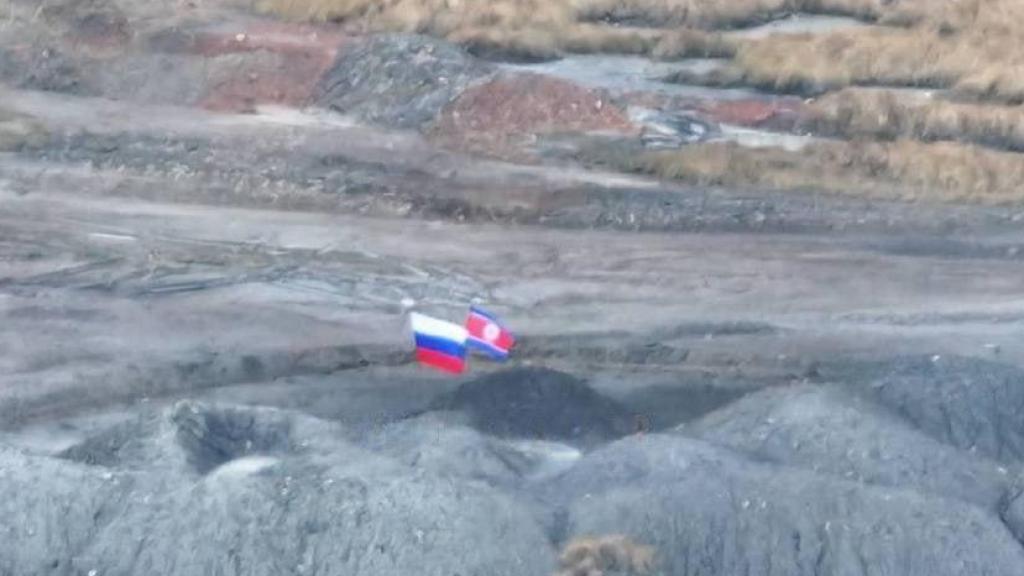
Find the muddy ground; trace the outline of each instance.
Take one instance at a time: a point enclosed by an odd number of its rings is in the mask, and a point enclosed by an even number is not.
[[[457,48],[406,35],[370,40],[263,22],[243,11],[214,11],[164,28],[154,15],[120,37],[117,17],[77,53],[59,41],[4,28],[5,80],[0,96],[0,439],[0,574],[548,574],[563,543],[584,534],[623,534],[656,548],[658,574],[1021,574],[1024,512],[1017,475],[1024,452],[1023,209],[889,203],[816,194],[690,188],[586,166],[536,145],[556,136],[641,145],[643,127],[622,98],[561,78],[518,77],[518,67],[475,60]],[[520,338],[507,367],[475,359],[466,377],[442,377],[412,364],[403,304],[409,298],[424,312],[456,320],[474,300],[503,316]],[[43,70],[27,54],[46,44],[68,61]],[[712,101],[686,107],[687,118],[717,127]],[[379,61],[346,57],[346,47],[368,42]],[[287,80],[293,74],[344,75],[345,82]],[[539,97],[520,107],[521,84]],[[111,80],[130,61],[136,77]],[[759,95],[756,106],[790,106]]]

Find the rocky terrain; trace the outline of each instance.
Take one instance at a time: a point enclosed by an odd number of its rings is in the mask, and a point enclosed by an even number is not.
[[[531,16],[468,0],[459,19],[429,2],[238,2],[226,0],[5,0],[0,9],[0,575],[573,575],[1024,575],[1024,299],[1024,212],[1015,195],[1014,164],[984,164],[977,181],[944,171],[971,141],[981,162],[1015,153],[1012,129],[993,141],[991,126],[1013,126],[1012,86],[1005,80],[976,102],[961,100],[981,79],[947,67],[938,102],[910,105],[921,94],[863,94],[814,67],[779,85],[760,77],[751,50],[842,35],[924,34],[948,16],[938,41],[975,35],[988,16],[915,12],[917,2],[737,2],[734,13],[689,2],[521,2]],[[447,377],[414,365],[405,319],[409,299],[423,312],[458,321],[474,301],[503,316],[519,339],[507,366],[474,358],[466,376]],[[936,164],[895,163],[899,153],[946,151]],[[904,120],[872,123],[867,100]],[[839,174],[817,170],[826,160],[848,168]],[[862,160],[885,183],[861,178]]]

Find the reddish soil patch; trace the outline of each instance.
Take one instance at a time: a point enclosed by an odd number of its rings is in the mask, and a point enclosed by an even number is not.
[[[792,127],[798,116],[802,103],[799,99],[783,99],[765,100],[749,99],[751,100],[723,101],[709,103],[705,109],[708,115],[716,122],[751,127],[770,127],[783,128],[787,126]]]
[[[515,149],[530,143],[535,135],[567,132],[614,132],[633,135],[637,130],[623,110],[612,103],[608,95],[601,91],[584,88],[567,81],[535,74],[519,74],[499,78],[466,90],[442,112],[430,135],[447,146],[507,156]]]
[[[212,75],[206,93],[199,102],[200,106],[209,110],[233,112],[252,112],[257,105],[272,104],[294,107],[302,107],[308,103],[318,80],[326,70],[327,65],[318,59],[307,56],[285,56],[273,54],[269,55],[243,57],[239,64],[218,66],[218,71]]]
[[[315,87],[333,63],[338,51],[345,42],[346,36],[334,30],[318,26],[280,23],[265,23],[234,31],[199,34],[189,51],[213,59],[229,56],[242,59],[240,65],[231,67],[212,81],[207,93],[199,104],[210,110],[245,112],[260,104],[275,104],[300,107],[308,103]]]

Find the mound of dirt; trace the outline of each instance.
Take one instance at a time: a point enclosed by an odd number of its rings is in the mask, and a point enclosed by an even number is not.
[[[577,466],[556,481],[558,491],[568,502],[567,537],[589,534],[621,534],[654,547],[664,573],[685,576],[704,574],[898,574],[907,576],[981,574],[1004,575],[1017,574],[1024,557],[1024,550],[995,516],[967,503],[900,490],[863,485],[805,471],[755,463],[698,441],[680,437],[653,435],[622,440],[586,456]]]
[[[310,104],[317,87],[334,62],[347,37],[329,28],[287,23],[263,23],[245,27],[239,32],[233,31],[199,34],[190,45],[189,50],[207,59],[211,68],[207,89],[200,103],[202,107],[213,110],[241,112],[251,110],[255,105],[270,104],[299,107]]]
[[[29,456],[0,448],[0,484],[6,497],[0,503],[0,529],[5,545],[0,548],[0,574],[186,574],[241,573],[259,575],[345,573],[359,576],[481,574],[512,575],[549,573],[554,564],[553,552],[538,521],[512,498],[481,483],[433,473],[362,449],[340,437],[328,423],[285,411],[184,403],[87,442],[74,453],[99,452],[113,444],[103,466],[88,466],[67,459]],[[178,451],[185,474],[170,473],[164,457]],[[130,440],[128,430],[141,434]]]
[[[1024,542],[1024,491],[1020,491],[1010,499],[1002,512],[1002,517],[1004,522],[1010,529],[1019,541]]]
[[[461,386],[453,392],[437,400],[431,407],[435,410],[464,412],[472,426],[484,432],[501,437],[551,439],[588,445],[618,438],[632,431],[632,420],[629,411],[616,402],[599,394],[582,380],[568,374],[544,368],[521,368],[506,370],[484,376]]]
[[[551,442],[515,442],[493,438],[461,424],[444,414],[428,414],[423,416],[394,423],[369,436],[363,446],[373,451],[387,455],[414,468],[422,468],[438,474],[485,482],[490,485],[506,489],[517,488],[526,480],[554,475],[572,465],[579,456],[579,452],[567,445]]]
[[[0,535],[4,544],[0,547],[0,574],[47,574],[60,576],[86,573],[74,570],[73,560],[123,508],[124,503],[133,488],[130,477],[99,468],[92,468],[53,458],[30,456],[0,445],[0,491],[4,496],[0,501]]]
[[[442,108],[471,83],[489,74],[492,68],[452,44],[424,36],[388,34],[364,38],[346,47],[320,82],[314,96],[314,104],[385,126],[403,128],[417,128],[434,119]]]
[[[994,462],[941,443],[907,425],[865,400],[838,388],[808,385],[764,390],[751,394],[681,430],[711,442],[751,454],[755,458],[807,469],[865,483],[907,488],[971,502],[997,512],[1010,491],[1016,474]]]
[[[927,434],[942,442],[1008,463],[1024,461],[1024,371],[1014,366],[974,358],[954,357],[897,357],[886,362],[868,364],[854,363],[825,367],[821,375],[834,380],[858,383],[870,397],[890,408]]]
[[[571,82],[547,76],[532,74],[516,74],[504,76],[466,90],[445,109],[431,131],[431,136],[448,146],[459,149],[506,155],[510,148],[529,143],[539,135],[578,132],[599,132],[634,136],[638,131],[624,110],[612,103],[609,95],[601,91],[582,87]]]
[[[347,431],[333,424],[295,412],[267,408],[226,406],[184,401],[167,410],[147,410],[132,419],[96,434],[58,454],[60,458],[89,465],[121,470],[161,470],[189,475],[206,474],[235,460],[254,456],[267,457],[284,457],[308,454],[316,450],[329,452],[337,449],[344,440]]]

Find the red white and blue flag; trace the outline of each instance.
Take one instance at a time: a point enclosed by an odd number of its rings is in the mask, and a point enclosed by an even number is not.
[[[413,312],[409,315],[416,346],[416,358],[420,363],[446,372],[458,374],[464,372],[466,363],[466,353],[467,331],[464,327],[428,316]]]
[[[475,306],[471,306],[466,322],[466,331],[468,335],[467,345],[481,351],[497,360],[504,360],[508,358],[511,349],[516,341],[511,333],[494,315]]]

